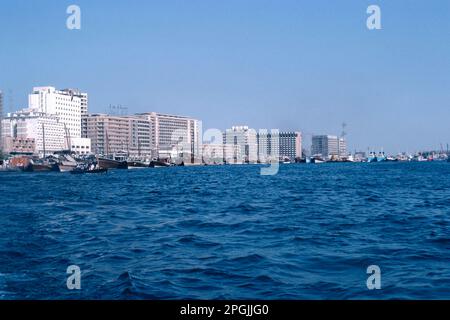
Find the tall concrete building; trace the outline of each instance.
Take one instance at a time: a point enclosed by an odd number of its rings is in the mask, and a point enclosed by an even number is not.
[[[65,125],[71,139],[72,138],[82,138],[82,123],[81,119],[82,115],[86,115],[88,111],[88,95],[76,89],[70,89],[58,90],[53,87],[34,87],[32,92],[29,96],[29,108],[46,114],[59,116],[60,121]]]
[[[81,100],[81,138],[88,138],[87,135],[87,126],[86,117],[87,119],[89,109],[88,108],[88,94],[86,93],[82,93],[78,91],[77,93]],[[65,90],[69,90],[71,89],[67,89]]]
[[[279,136],[280,153],[281,157],[285,158],[289,158],[290,160],[294,160],[302,157],[302,137],[300,132],[281,132]]]
[[[91,141],[92,149],[93,153],[101,155],[120,155],[132,158],[151,158],[153,154],[152,135],[151,124],[149,120],[139,116],[115,116],[103,114],[92,114],[85,116],[86,124],[86,132],[87,136]]]
[[[175,154],[186,163],[202,163],[202,121],[189,117],[152,112],[137,115],[147,120],[151,123],[152,137],[152,145],[155,151],[154,156],[159,158],[169,154]]]
[[[258,146],[258,158],[260,162],[267,162],[271,160],[283,160],[287,158],[293,161],[297,158],[302,158],[302,147],[301,132],[280,132],[277,130],[271,130],[270,132],[266,130],[260,130],[257,136]]]
[[[266,163],[272,161],[278,161],[280,158],[280,147],[279,130],[260,130],[257,135],[258,153],[258,161],[262,163]]]
[[[321,155],[322,157],[329,158],[335,156],[347,156],[346,143],[345,139],[336,136],[330,135],[313,135],[312,138],[311,155]]]
[[[224,157],[226,162],[234,164],[243,163],[256,163],[258,160],[258,148],[257,135],[256,130],[252,129],[247,126],[233,126],[232,128],[225,131],[224,140]]]

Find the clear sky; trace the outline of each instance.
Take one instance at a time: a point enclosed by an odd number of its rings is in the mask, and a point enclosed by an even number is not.
[[[193,116],[203,120],[204,128],[224,129],[233,125],[245,124],[255,128],[274,128],[303,131],[305,140],[310,140],[310,134],[339,134],[344,120],[347,124],[349,148],[366,151],[368,147],[394,152],[436,148],[450,141],[450,0],[333,1],[325,0],[186,0],[182,1],[94,0],[0,0],[0,89],[6,93],[6,110],[27,106],[27,95],[33,86],[50,85],[60,88],[75,87],[89,93],[91,112],[106,112],[110,104],[127,106],[130,113],[154,111]],[[67,30],[66,25],[66,8],[71,4],[80,5],[82,13],[82,30]],[[381,6],[382,30],[369,31],[366,26],[366,9],[371,3]]]

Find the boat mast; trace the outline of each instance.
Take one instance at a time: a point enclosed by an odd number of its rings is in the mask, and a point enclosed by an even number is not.
[[[45,159],[46,156],[45,140],[45,132],[44,123],[42,123],[42,128],[43,144],[43,153]]]
[[[64,125],[64,129],[66,138],[67,150],[70,151],[71,149],[70,142],[70,138],[68,132],[69,129],[67,127],[65,123]]]
[[[109,157],[109,141],[108,132],[109,131],[105,130],[106,142],[106,150],[103,151],[106,151],[106,155],[104,156]]]

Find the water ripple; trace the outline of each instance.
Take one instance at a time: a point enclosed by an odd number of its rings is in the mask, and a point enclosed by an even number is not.
[[[271,177],[259,176],[259,166],[180,167],[163,170],[112,171],[106,175],[75,176],[63,174],[0,174],[0,299],[353,299],[412,299],[450,299],[450,180],[450,165],[446,163],[387,163],[383,164],[352,164],[294,165],[281,166],[279,175]],[[382,268],[383,289],[376,292],[366,289],[366,268],[373,263]],[[82,290],[75,292],[66,289],[67,267],[73,264],[80,266],[82,273]]]

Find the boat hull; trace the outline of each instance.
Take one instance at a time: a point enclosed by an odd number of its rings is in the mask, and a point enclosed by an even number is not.
[[[119,161],[110,159],[100,158],[98,160],[98,166],[103,169],[128,169],[128,165],[126,161]]]
[[[69,172],[72,174],[88,174],[103,173],[107,173],[108,169],[104,168],[99,168],[101,169],[96,169],[88,170],[76,169]]]
[[[312,158],[310,161],[310,163],[317,164],[325,163],[325,160],[320,159],[316,158]]]
[[[146,168],[150,167],[148,166],[150,165],[141,162],[135,161],[130,161],[128,162],[127,163],[128,169]]]
[[[67,165],[59,164],[58,166],[59,172],[69,172],[73,171],[76,167],[76,165]]]
[[[55,166],[51,165],[43,164],[31,164],[30,162],[30,164],[24,167],[23,166],[23,171],[26,172],[48,172],[55,171],[57,170]]]
[[[151,161],[150,165],[149,165],[151,168],[166,167],[172,166],[170,164],[162,161]]]

